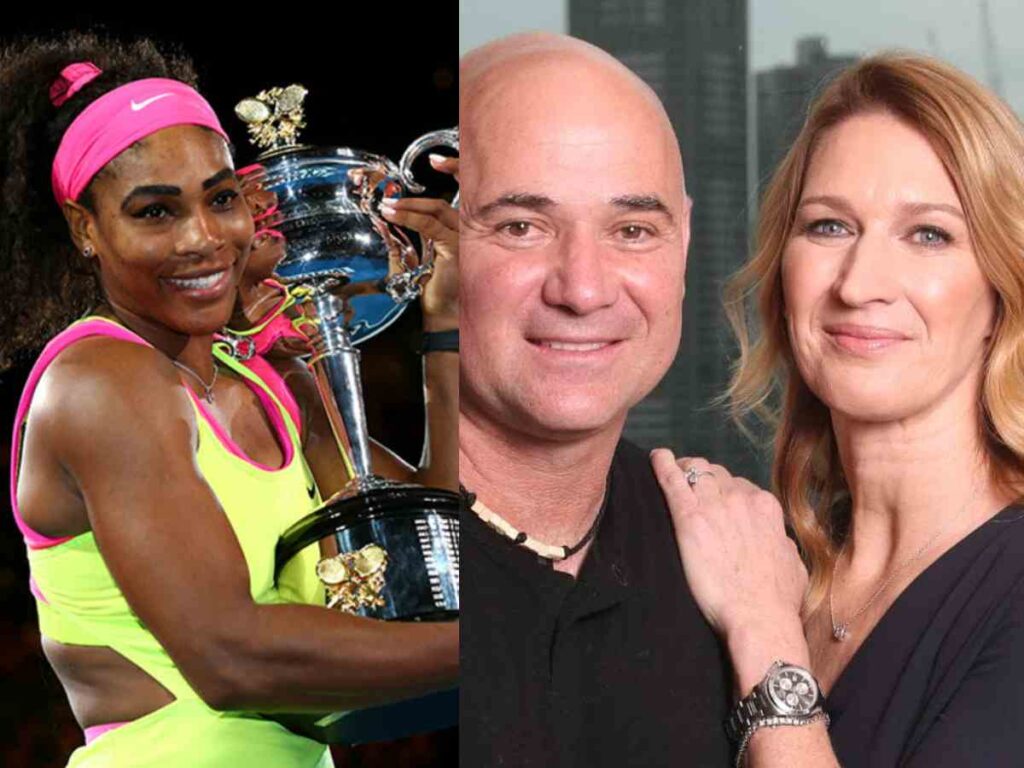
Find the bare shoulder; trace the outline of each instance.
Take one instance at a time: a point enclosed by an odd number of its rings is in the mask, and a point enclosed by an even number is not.
[[[135,439],[150,439],[162,433],[194,434],[195,424],[187,394],[174,367],[163,354],[147,346],[110,338],[98,337],[81,340],[60,353],[44,374],[32,402],[30,414],[34,429],[47,432],[57,453],[89,451],[112,440],[129,447]]]

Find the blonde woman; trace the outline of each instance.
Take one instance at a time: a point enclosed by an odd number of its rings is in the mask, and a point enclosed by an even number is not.
[[[862,61],[838,76],[813,104],[804,128],[768,188],[762,205],[756,256],[735,278],[727,298],[743,350],[730,393],[737,415],[777,408],[773,480],[778,499],[702,459],[679,459],[662,449],[653,455],[655,470],[671,506],[684,568],[701,609],[729,648],[739,703],[727,727],[738,743],[738,763],[754,766],[1019,766],[1018,740],[1024,717],[1024,508],[1018,507],[1024,475],[1024,131],[1009,107],[965,75],[938,61],[912,56],[884,55]],[[749,336],[743,307],[756,296],[759,336]]]

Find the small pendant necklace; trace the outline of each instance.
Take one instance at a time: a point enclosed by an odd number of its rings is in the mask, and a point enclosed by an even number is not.
[[[835,641],[840,642],[850,638],[850,625],[865,612],[886,589],[898,575],[902,573],[923,556],[939,538],[942,534],[949,530],[954,521],[958,520],[976,496],[977,488],[972,486],[972,492],[959,511],[934,533],[916,550],[914,554],[902,563],[890,574],[859,609],[842,622],[836,620],[833,604],[833,594],[838,565],[845,551],[845,543],[834,561],[832,574],[828,594],[829,616],[832,628],[832,634]]]
[[[171,363],[194,378],[199,383],[204,393],[200,396],[208,403],[213,404],[213,389],[216,383],[218,376],[218,370],[216,358],[213,359],[213,374],[209,386],[197,372],[188,366],[174,359],[167,355]],[[96,314],[114,323],[135,333],[128,324],[120,319],[116,312],[115,313],[112,308],[108,307],[102,310],[97,310]]]
[[[197,380],[204,391],[202,397],[209,404],[213,404],[213,389],[216,383],[218,375],[218,368],[214,359],[212,378],[208,386],[195,370],[180,362],[172,359],[171,361],[175,366],[189,374]]]

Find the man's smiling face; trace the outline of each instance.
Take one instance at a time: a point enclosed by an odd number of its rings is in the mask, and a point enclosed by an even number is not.
[[[548,51],[494,67],[462,90],[462,209],[460,272],[462,318],[461,400],[463,413],[542,438],[562,439],[621,426],[628,408],[644,397],[663,376],[677,351],[680,335],[684,269],[689,233],[689,211],[676,139],[656,98],[630,75],[604,62],[573,53]]]

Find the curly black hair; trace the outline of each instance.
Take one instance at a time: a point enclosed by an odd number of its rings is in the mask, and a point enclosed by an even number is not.
[[[72,121],[96,98],[128,82],[149,77],[167,77],[196,86],[195,66],[181,51],[159,48],[151,39],[123,40],[75,31],[55,39],[23,39],[0,49],[0,280],[5,288],[0,305],[0,372],[19,362],[101,299],[96,276],[72,244],[65,220],[53,197],[50,181],[52,162],[62,136]],[[80,61],[94,62],[103,72],[58,108],[50,103],[49,88],[65,66]],[[82,192],[77,201],[92,211],[91,185]]]

